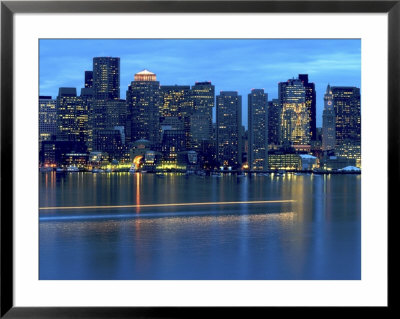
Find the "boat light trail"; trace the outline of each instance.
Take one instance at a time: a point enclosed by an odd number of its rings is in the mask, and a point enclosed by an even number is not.
[[[151,204],[129,205],[124,205],[90,206],[66,206],[44,207],[40,207],[39,210],[63,210],[86,209],[103,209],[126,208],[142,208],[167,207],[190,206],[195,206],[218,205],[253,204],[260,204],[281,203],[285,203],[296,202],[296,200],[273,200],[269,201],[246,201],[224,202],[210,202],[188,203],[177,203],[155,204]]]

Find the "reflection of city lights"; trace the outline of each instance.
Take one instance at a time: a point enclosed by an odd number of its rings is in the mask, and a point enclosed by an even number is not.
[[[296,202],[296,200],[271,200],[269,201],[247,201],[225,202],[211,202],[189,203],[178,203],[156,204],[130,205],[124,205],[102,206],[82,206],[50,207],[40,207],[39,210],[59,210],[82,209],[100,209],[121,208],[135,208],[142,207],[140,208],[151,207],[163,207],[186,206],[191,206],[214,205],[223,205],[246,204],[258,204],[281,203],[285,203]]]

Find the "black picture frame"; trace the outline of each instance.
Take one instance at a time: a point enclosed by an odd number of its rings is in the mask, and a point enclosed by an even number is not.
[[[274,1],[1,1],[1,198],[1,305],[0,318],[11,318],[172,318],[183,317],[188,318],[201,315],[225,316],[231,311],[240,316],[247,317],[254,317],[254,311],[260,312],[264,315],[269,314],[272,310],[276,311],[278,307],[241,307],[237,308],[211,307],[194,308],[190,307],[124,307],[120,308],[106,307],[14,307],[13,298],[13,132],[13,18],[15,13],[122,13],[131,12],[142,13],[149,12],[178,13],[203,12],[207,13],[238,12],[254,13],[258,12],[275,13],[358,13],[388,13],[388,19],[388,134],[388,198],[388,219],[397,206],[395,199],[397,195],[396,187],[399,177],[400,126],[398,126],[400,103],[400,1],[370,1],[366,0],[354,1],[286,1],[276,0]],[[311,309],[308,307],[292,307],[283,309],[285,314],[289,311],[298,316]],[[380,307],[379,310],[387,311],[392,307],[391,295],[388,297],[388,307]],[[347,308],[346,312],[350,314],[355,310],[359,314],[360,309]],[[329,309],[334,315],[339,308]],[[390,235],[390,226],[395,227],[388,222]],[[365,309],[371,313],[371,308]]]

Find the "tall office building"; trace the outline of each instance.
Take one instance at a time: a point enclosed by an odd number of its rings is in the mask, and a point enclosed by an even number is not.
[[[316,134],[317,136],[316,129],[316,95],[315,84],[311,82],[309,82],[308,75],[309,74],[299,74],[298,78],[303,82],[303,85],[305,89],[305,97],[306,109],[307,107],[309,113],[310,129],[310,137],[312,141],[316,140]]]
[[[190,129],[190,118],[194,111],[193,106],[192,94],[190,86],[185,86],[176,85],[172,86],[161,86],[160,89],[162,98],[162,102],[160,106],[160,125],[162,126],[166,118],[173,117],[179,119],[184,128],[185,133],[184,142],[186,149],[189,149],[191,144]]]
[[[55,138],[57,133],[57,110],[56,108],[57,100],[52,98],[51,96],[39,96],[39,143],[51,140]]]
[[[241,164],[241,144],[242,110],[242,97],[237,92],[227,91],[221,91],[220,94],[216,98],[216,102],[217,108],[216,112],[217,116],[217,161],[224,166],[239,167]]]
[[[332,87],[333,104],[336,116],[336,142],[339,144],[346,140],[359,141],[361,140],[361,113],[360,108],[361,104],[360,99],[360,89],[355,87],[340,87]]]
[[[281,123],[280,140],[282,145],[291,145],[298,150],[302,150],[310,148],[311,135],[310,124],[310,110],[307,106],[306,101],[306,89],[301,79],[292,79],[285,82],[279,83],[278,90],[278,94],[282,108],[280,125]]]
[[[76,88],[59,88],[59,93],[57,99],[57,140],[70,141],[80,143],[86,143],[88,136],[88,109],[87,105],[82,98],[76,95]]]
[[[248,163],[251,170],[268,170],[268,94],[262,89],[252,89],[251,93],[248,96]]]
[[[128,89],[126,94],[127,112],[127,137],[129,142],[133,142],[142,139],[148,140],[155,144],[160,142],[160,108],[162,104],[162,100],[160,90],[160,84],[156,79],[156,75],[148,70],[144,70],[135,74],[134,79]]]
[[[198,149],[202,148],[202,144],[210,142],[212,133],[212,110],[214,106],[215,94],[215,87],[209,82],[196,82],[194,86],[193,85],[191,89],[193,105],[193,113],[190,118],[190,128],[191,148]]]
[[[268,102],[268,144],[272,146],[270,147],[276,146],[280,144],[280,130],[281,110],[281,106],[279,102],[279,99],[272,99],[274,100]]]
[[[361,106],[360,89],[356,87],[332,87],[333,102],[336,118],[336,143],[335,154],[339,156],[356,160],[357,166],[361,167]]]
[[[110,57],[94,57],[93,60],[93,81],[94,95],[95,99],[110,100],[118,100],[120,97],[120,58]]]
[[[87,88],[92,88],[93,86],[93,71],[85,71],[85,83],[84,87]]]
[[[329,84],[328,84],[326,92],[324,96],[323,124],[322,131],[322,151],[334,150],[336,145],[336,117],[333,102],[333,96],[331,88]]]

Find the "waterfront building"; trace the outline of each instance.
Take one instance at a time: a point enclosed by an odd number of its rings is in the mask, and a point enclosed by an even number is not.
[[[135,74],[134,79],[128,89],[126,94],[127,114],[127,142],[133,142],[142,139],[148,140],[156,144],[160,142],[160,116],[159,112],[162,104],[162,97],[160,91],[160,84],[156,79],[156,75],[148,70],[144,70]]]
[[[323,124],[322,131],[322,151],[334,150],[336,145],[336,118],[332,91],[330,85],[328,84],[326,92],[324,96]]]
[[[331,171],[336,171],[344,168],[350,166],[355,166],[356,164],[356,160],[354,159],[338,156],[324,156],[324,157],[321,163],[321,168],[325,170]]]
[[[83,166],[82,162],[86,159],[87,149],[85,143],[81,142],[62,140],[49,140],[42,142],[40,154],[40,163],[44,166],[65,166],[69,165],[74,158],[76,158]],[[78,154],[76,157],[70,154]]]
[[[191,98],[193,102],[193,113],[190,117],[190,129],[191,149],[200,149],[204,143],[209,143],[211,139],[212,131],[212,111],[215,104],[215,89],[214,85],[210,82],[197,82],[191,87],[191,91],[192,95]]]
[[[306,108],[308,109],[310,128],[310,135],[311,141],[315,141],[317,133],[316,132],[316,95],[315,84],[311,82],[309,82],[308,75],[309,74],[299,74],[298,78],[301,80],[305,89],[305,98]]]
[[[318,168],[319,164],[319,161],[317,157],[311,155],[305,154],[299,154],[300,159],[301,163],[301,169],[304,170],[312,170]]]
[[[116,57],[94,57],[93,60],[93,83],[94,93],[95,99],[102,100],[120,100],[120,58]]]
[[[268,102],[268,140],[269,148],[273,149],[277,147],[280,143],[280,133],[281,111],[281,106],[279,102],[279,99],[272,99],[274,100]]]
[[[248,163],[250,170],[268,170],[268,109],[267,105],[268,101],[268,94],[262,89],[252,89],[251,93],[248,96]]]
[[[311,123],[310,109],[307,105],[306,100],[306,88],[304,85],[302,80],[298,79],[293,79],[279,83],[278,90],[278,95],[280,100],[280,104],[282,108],[280,124],[281,125],[280,140],[281,145],[291,145],[296,148],[305,149],[310,145],[311,137],[311,131],[310,127]]]
[[[268,161],[269,169],[274,170],[300,170],[302,166],[301,162],[301,158],[299,154],[298,155],[294,149],[290,151],[281,149],[273,150],[269,151],[268,157]]]
[[[216,112],[217,118],[217,161],[223,166],[240,167],[242,156],[241,152],[242,146],[241,147],[242,107],[242,97],[237,92],[227,91],[221,91],[220,94],[216,98],[216,102],[217,108]]]

